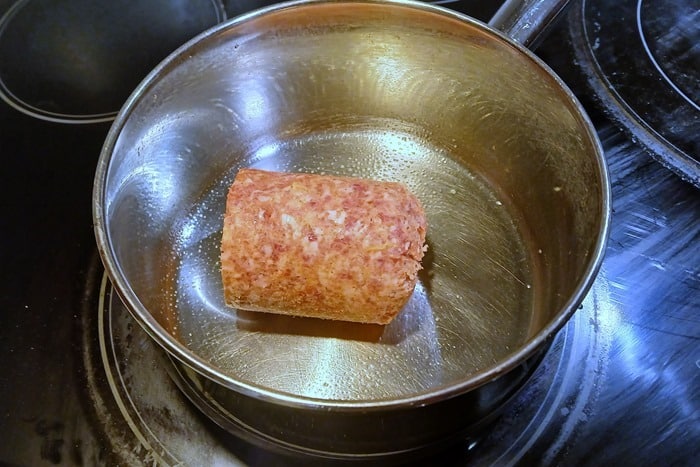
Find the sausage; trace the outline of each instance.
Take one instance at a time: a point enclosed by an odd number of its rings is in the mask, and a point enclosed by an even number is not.
[[[221,247],[221,271],[226,305],[240,309],[355,322],[387,324],[398,314],[412,294],[425,249],[426,223],[425,213],[419,201],[403,184],[345,177],[297,173],[283,173],[241,168],[228,192]]]

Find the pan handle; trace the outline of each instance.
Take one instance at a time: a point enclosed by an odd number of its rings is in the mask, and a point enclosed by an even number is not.
[[[559,16],[567,7],[569,0],[506,0],[489,22],[489,26],[503,32],[517,42],[533,50],[536,48]]]

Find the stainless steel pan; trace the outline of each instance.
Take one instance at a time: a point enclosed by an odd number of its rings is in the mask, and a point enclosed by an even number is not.
[[[553,336],[580,304],[600,265],[608,228],[610,195],[605,163],[593,128],[574,96],[550,70],[525,48],[492,29],[462,15],[422,3],[398,1],[323,2],[313,1],[278,5],[234,19],[195,38],[159,65],[137,88],[119,114],[106,140],[97,168],[93,210],[98,247],[113,285],[138,322],[177,360],[177,379],[185,391],[206,413],[228,429],[259,442],[291,450],[337,457],[380,456],[431,446],[486,420],[522,385]],[[418,287],[400,317],[385,327],[260,314],[229,309],[223,303],[218,257],[226,190],[240,167],[328,173],[404,181],[423,202],[428,216],[428,252]]]

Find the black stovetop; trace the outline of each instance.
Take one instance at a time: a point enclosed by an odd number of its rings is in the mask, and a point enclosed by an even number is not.
[[[168,360],[130,318],[103,278],[92,231],[91,194],[96,161],[109,124],[70,125],[46,122],[23,114],[0,101],[0,148],[6,165],[0,172],[2,195],[0,306],[0,463],[14,465],[217,464],[306,464],[308,459],[292,459],[256,448],[223,432],[207,420],[181,395],[163,369]],[[456,465],[611,465],[694,465],[700,453],[700,192],[650,157],[599,110],[582,73],[574,63],[568,23],[564,20],[537,51],[581,98],[598,128],[609,166],[613,191],[612,229],[603,267],[585,303],[559,335],[530,382],[488,431],[441,454],[434,462]],[[224,2],[230,11],[246,2]],[[470,1],[455,3],[468,12]],[[0,5],[5,11],[12,2],[4,1]]]

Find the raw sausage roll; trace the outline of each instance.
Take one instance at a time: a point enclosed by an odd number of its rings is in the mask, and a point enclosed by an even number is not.
[[[221,270],[226,304],[239,309],[367,323],[388,324],[400,311],[412,293],[425,249],[426,219],[421,203],[400,183],[375,181],[355,178],[294,173],[281,173],[242,168],[228,191],[221,247]]]

